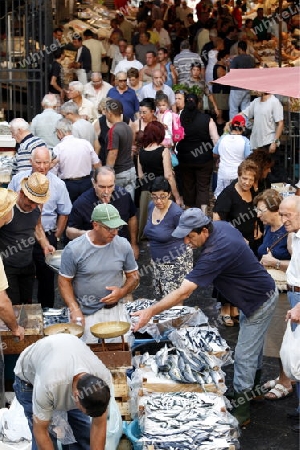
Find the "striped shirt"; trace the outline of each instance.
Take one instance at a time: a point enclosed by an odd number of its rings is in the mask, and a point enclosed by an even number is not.
[[[41,147],[47,147],[46,143],[40,138],[29,133],[19,144],[17,147],[17,152],[13,162],[12,176],[21,171],[32,169],[32,166],[30,160],[32,151],[36,148]]]

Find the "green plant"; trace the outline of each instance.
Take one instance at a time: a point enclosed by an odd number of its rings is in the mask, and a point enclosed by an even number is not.
[[[198,96],[198,97],[202,97],[204,94],[204,89],[199,86],[195,85],[190,87],[188,85],[181,83],[183,84],[178,84],[173,86],[173,88],[172,88],[174,92],[181,91],[181,90],[187,93],[192,93]]]

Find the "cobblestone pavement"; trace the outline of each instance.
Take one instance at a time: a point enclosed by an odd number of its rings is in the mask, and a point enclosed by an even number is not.
[[[286,410],[295,407],[297,403],[297,399],[295,389],[292,395],[281,400],[273,401],[252,402],[251,409],[251,424],[244,430],[242,430],[240,440],[241,450],[300,450],[299,435],[291,430],[290,425],[294,424],[286,416]],[[238,330],[237,326],[229,328],[218,323],[217,319],[218,313],[216,301],[211,296],[211,289],[197,289],[185,303],[190,306],[199,306],[207,315],[210,319],[211,323],[218,326],[221,334],[227,341],[233,351],[237,340]],[[147,241],[143,241],[140,247],[139,268],[142,274],[141,278],[140,285],[134,293],[133,298],[154,298],[151,282],[151,275],[149,253]],[[269,358],[265,357],[263,368],[263,381],[276,378],[278,374],[278,364],[276,358]],[[233,365],[225,367],[226,375],[226,383],[227,387],[231,386],[233,371]],[[56,304],[57,308],[61,306],[61,301],[57,295]]]

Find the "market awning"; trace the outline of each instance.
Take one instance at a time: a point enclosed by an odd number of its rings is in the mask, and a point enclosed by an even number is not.
[[[219,84],[226,85],[257,91],[297,98],[300,98],[300,67],[287,67],[283,68],[275,68],[253,69],[231,69],[230,72],[223,77],[217,79],[214,82]]]

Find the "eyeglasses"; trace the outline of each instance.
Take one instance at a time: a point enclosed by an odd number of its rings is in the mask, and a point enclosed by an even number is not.
[[[127,82],[127,79],[119,79],[116,81],[121,82]]]
[[[162,201],[167,200],[165,199],[169,198],[169,195],[167,194],[159,196],[153,195],[151,195],[152,200],[155,202],[156,201],[160,201],[158,200]]]
[[[262,210],[263,209],[260,209],[256,207],[255,206],[254,210],[257,214],[258,213],[262,214],[268,211],[268,209],[267,208]]]
[[[122,226],[121,226],[114,228],[107,227],[107,226],[101,223],[98,224],[107,231],[111,233],[114,233],[115,231],[119,231],[124,227]]]

